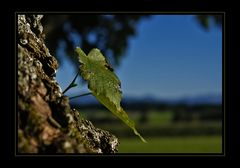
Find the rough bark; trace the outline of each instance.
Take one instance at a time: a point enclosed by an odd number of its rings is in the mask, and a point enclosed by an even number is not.
[[[54,77],[55,74],[58,67],[58,62],[50,53],[44,42],[43,28],[41,24],[42,15],[18,15],[18,35],[17,39],[18,53],[18,92],[17,96],[18,100],[18,112],[17,116],[18,134],[18,152],[21,153],[75,153],[113,153],[117,152],[118,139],[113,135],[106,131],[94,127],[91,122],[81,118],[80,113],[74,109],[71,109],[68,97],[63,95],[59,86]]]

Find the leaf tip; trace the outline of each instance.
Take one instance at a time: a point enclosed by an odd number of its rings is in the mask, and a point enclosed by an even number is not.
[[[134,131],[135,135],[136,135],[140,138],[142,142],[147,143],[147,141],[138,133],[136,129],[134,129]]]
[[[76,47],[75,51],[77,52],[82,49],[80,47]]]
[[[86,56],[86,55],[83,50],[79,47],[76,47],[75,52],[80,56],[82,55]]]

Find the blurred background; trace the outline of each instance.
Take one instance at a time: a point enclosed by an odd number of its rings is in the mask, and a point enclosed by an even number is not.
[[[60,64],[56,77],[63,91],[70,84],[77,72],[79,64],[74,53],[75,47],[79,46],[87,53],[94,47],[99,48],[104,54],[120,79],[123,95],[122,106],[128,114],[136,123],[137,129],[148,142],[147,144],[142,143],[139,138],[135,136],[131,130],[98,102],[92,95],[77,98],[70,101],[72,107],[78,109],[83,117],[91,121],[95,126],[109,131],[117,136],[120,142],[119,153],[222,153],[222,126],[223,122],[222,103],[222,15],[140,15],[136,14],[126,15],[73,14],[71,15],[45,15],[43,22],[45,30],[47,46],[52,54],[56,56]],[[69,90],[66,95],[70,97],[89,92],[86,84],[79,75],[77,80],[78,86]]]

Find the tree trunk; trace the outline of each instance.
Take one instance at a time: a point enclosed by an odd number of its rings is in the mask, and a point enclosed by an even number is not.
[[[91,122],[81,118],[79,112],[76,110],[70,108],[68,97],[63,95],[58,84],[54,78],[58,66],[58,62],[50,53],[44,42],[43,28],[40,21],[44,15],[18,15],[18,35],[17,39],[18,53],[18,113],[17,117],[18,133],[18,153],[45,153],[49,154],[60,153],[113,153],[117,152],[118,139],[113,135],[106,131],[94,127]]]

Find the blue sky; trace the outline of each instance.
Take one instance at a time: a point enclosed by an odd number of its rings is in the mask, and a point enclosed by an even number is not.
[[[122,85],[123,96],[153,96],[159,98],[179,98],[185,96],[189,96],[209,94],[222,94],[222,30],[217,27],[211,27],[209,31],[205,31],[199,24],[193,16],[189,15],[155,15],[148,19],[146,19],[139,23],[136,36],[131,38],[127,52],[122,59],[119,67],[115,70],[121,81]],[[56,78],[63,90],[74,79],[75,73],[73,67],[68,60],[64,60],[58,70]],[[75,95],[89,91],[86,86],[79,86],[68,91],[67,95]]]

